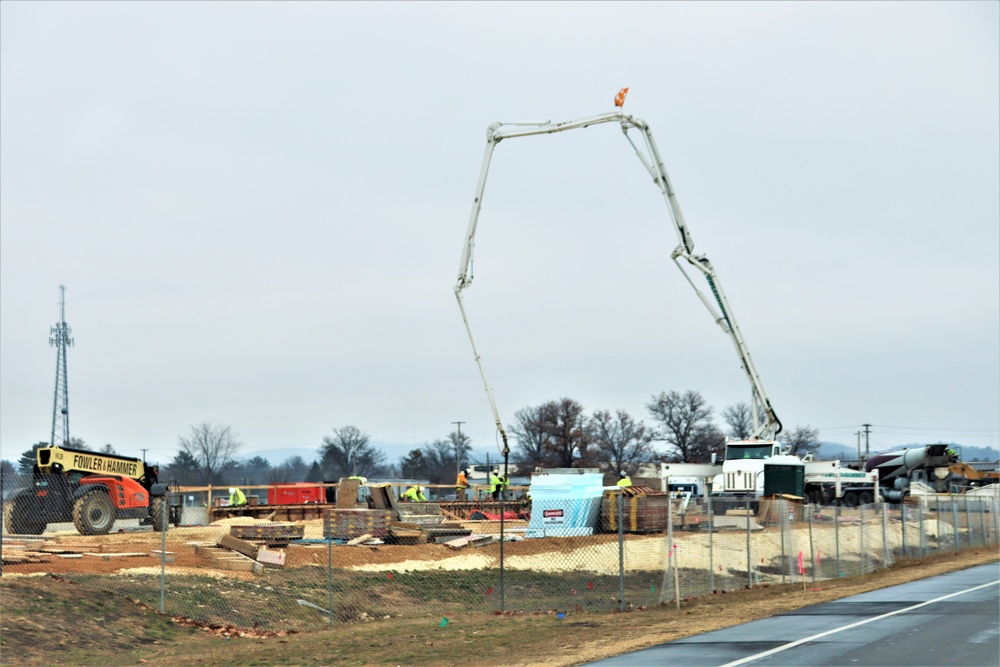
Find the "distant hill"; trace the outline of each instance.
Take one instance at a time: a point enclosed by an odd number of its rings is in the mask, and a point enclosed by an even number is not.
[[[857,460],[857,445],[852,446],[831,442],[821,442],[815,458],[822,460]],[[976,447],[963,445],[956,443],[946,443],[958,452],[962,461],[997,461],[1000,457],[1000,451],[990,447]],[[912,443],[895,447],[870,451],[873,455],[880,452],[921,447],[929,443]]]

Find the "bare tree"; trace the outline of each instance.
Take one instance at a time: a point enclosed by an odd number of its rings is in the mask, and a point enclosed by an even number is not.
[[[641,422],[637,422],[626,411],[618,410],[613,418],[609,411],[595,411],[587,427],[591,440],[596,447],[602,460],[611,464],[617,474],[623,471],[636,471],[638,467],[653,460],[655,452],[652,446],[653,433]]]
[[[191,433],[187,436],[179,436],[181,451],[197,464],[202,484],[211,484],[220,480],[222,471],[234,461],[234,457],[243,444],[231,427],[204,422],[191,428]]]
[[[552,403],[531,407],[525,407],[517,411],[514,416],[514,423],[507,426],[517,443],[513,451],[513,458],[516,463],[533,468],[540,467],[551,462],[552,456],[549,450],[550,437],[545,428],[546,421],[545,410]]]
[[[586,428],[586,419],[583,406],[576,401],[568,398],[563,398],[558,401],[550,402],[544,405],[542,410],[544,431],[549,437],[545,448],[556,457],[556,464],[566,468],[573,467],[574,461],[587,458],[589,438]]]
[[[706,463],[711,461],[713,453],[718,455],[721,460],[724,455],[726,444],[726,436],[714,424],[710,423],[709,424],[696,430],[693,439],[693,445],[689,453],[689,461],[694,462]]]
[[[412,450],[400,460],[399,468],[402,477],[408,479],[429,479],[429,464],[422,449],[417,448]]]
[[[729,435],[738,440],[745,440],[749,438],[752,432],[752,416],[751,407],[745,402],[739,402],[724,409],[721,416],[729,430]]]
[[[119,453],[115,449],[110,443],[106,443],[105,445],[98,449],[98,452],[104,454],[116,455]]]
[[[647,408],[661,427],[655,437],[670,444],[675,451],[671,453],[672,457],[682,462],[694,462],[698,455],[698,433],[710,427],[714,428],[712,421],[712,410],[698,391],[688,391],[683,394],[676,391],[662,392],[647,404]]]
[[[319,477],[314,480],[310,480],[306,479],[312,470],[311,466],[300,456],[296,455],[287,458],[280,464],[271,468],[267,471],[268,483],[281,482],[322,481],[322,474],[319,470]],[[318,467],[319,463],[314,461],[313,465]]]
[[[820,446],[818,439],[818,430],[810,428],[809,426],[798,426],[791,431],[785,439],[785,443],[789,450],[790,454],[798,456],[816,452]]]
[[[383,452],[370,444],[370,436],[354,426],[347,426],[334,430],[333,437],[326,436],[320,449],[321,465],[325,474],[329,474],[331,479],[355,475],[370,476],[384,463],[385,457]]]
[[[449,435],[447,440],[448,446],[450,446],[453,453],[453,469],[456,475],[459,469],[468,465],[469,455],[471,451],[471,438],[466,434],[453,431]]]

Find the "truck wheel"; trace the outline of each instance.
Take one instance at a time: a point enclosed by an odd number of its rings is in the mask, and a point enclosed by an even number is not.
[[[150,499],[149,509],[153,532],[163,532],[166,528],[163,515],[165,500],[165,496],[157,496]]]
[[[849,491],[844,494],[842,500],[842,504],[846,507],[852,508],[858,506],[858,495],[853,491]]]
[[[109,532],[116,519],[115,509],[109,496],[103,491],[93,491],[76,500],[73,507],[73,521],[78,531],[84,535],[103,535]]]
[[[25,503],[19,503],[16,499],[7,502],[3,514],[3,524],[4,532],[8,534],[37,535],[42,533],[46,526],[46,522],[35,521],[31,521],[27,514]]]
[[[869,505],[873,503],[873,495],[871,491],[862,491],[858,497],[858,503],[861,505]]]

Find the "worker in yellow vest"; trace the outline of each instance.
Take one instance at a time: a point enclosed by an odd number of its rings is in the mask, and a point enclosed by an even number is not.
[[[493,500],[499,500],[501,489],[501,480],[499,476],[499,469],[493,469],[490,474],[489,481],[490,489],[490,493]]]
[[[422,486],[414,485],[407,490],[401,497],[402,500],[413,502],[424,502],[428,500],[424,494],[426,489]]]
[[[246,498],[243,492],[239,489],[235,487],[228,488],[230,494],[228,506],[241,506],[247,504]]]
[[[630,478],[627,472],[621,471],[619,480],[616,485],[623,488],[626,487],[631,487],[632,483]]]

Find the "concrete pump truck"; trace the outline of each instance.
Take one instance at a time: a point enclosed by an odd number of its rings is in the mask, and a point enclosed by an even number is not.
[[[41,535],[48,523],[73,522],[77,530],[84,535],[106,535],[118,519],[139,519],[142,524],[151,524],[155,531],[165,531],[167,523],[180,524],[180,496],[174,493],[177,503],[170,502],[169,485],[158,481],[158,466],[147,466],[142,459],[64,447],[51,446],[38,448],[32,474],[32,486],[21,491],[5,503],[3,517],[4,531],[13,534]]]

